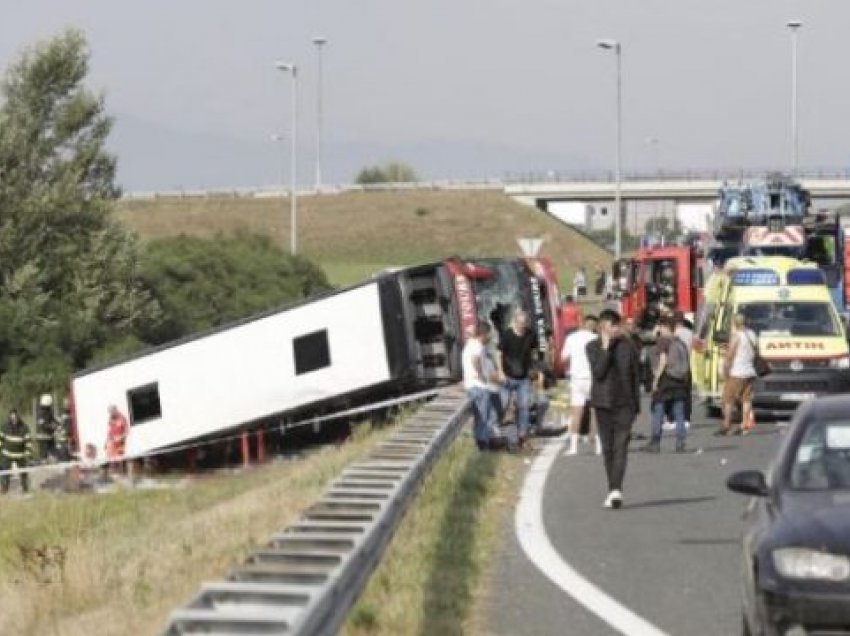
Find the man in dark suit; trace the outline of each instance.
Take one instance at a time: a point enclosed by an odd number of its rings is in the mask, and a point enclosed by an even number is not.
[[[605,508],[619,509],[623,504],[622,486],[626,468],[628,448],[633,424],[640,409],[640,392],[639,388],[640,372],[639,356],[634,346],[622,333],[619,314],[611,310],[603,310],[599,316],[599,338],[587,344],[587,350],[592,376],[590,404],[595,409],[602,448],[609,492],[604,503]]]

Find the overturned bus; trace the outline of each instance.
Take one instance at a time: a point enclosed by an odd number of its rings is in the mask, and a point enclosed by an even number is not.
[[[461,348],[479,320],[489,320],[498,331],[506,328],[513,308],[526,310],[539,339],[540,355],[555,372],[560,358],[550,352],[560,350],[562,335],[557,323],[559,296],[554,268],[543,258],[497,259],[454,259],[392,271],[355,286],[289,305],[140,353],[129,358],[78,373],[71,380],[73,435],[77,451],[92,461],[103,461],[107,436],[107,407],[116,406],[129,423],[125,455],[139,457],[224,437],[240,431],[280,430],[315,414],[325,414],[457,381],[461,375]]]

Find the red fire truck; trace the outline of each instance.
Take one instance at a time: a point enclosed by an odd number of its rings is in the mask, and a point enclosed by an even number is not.
[[[702,297],[704,258],[700,242],[696,240],[687,245],[649,246],[641,247],[633,256],[615,261],[613,270],[616,294],[620,302],[621,315],[634,319],[641,332],[650,331],[655,325],[664,306],[674,312],[679,310],[691,321]]]

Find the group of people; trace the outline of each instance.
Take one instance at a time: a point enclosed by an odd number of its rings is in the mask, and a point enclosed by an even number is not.
[[[21,488],[24,493],[29,491],[30,482],[28,469],[36,465],[70,461],[72,457],[71,448],[71,416],[68,399],[63,400],[61,411],[58,416],[54,412],[52,395],[46,394],[41,396],[36,411],[36,423],[33,429],[24,421],[17,409],[11,409],[7,419],[0,427],[0,494],[6,494],[10,490],[12,474],[20,476]],[[103,477],[107,478],[110,464],[116,465],[121,471],[125,471],[124,459],[129,427],[127,419],[115,405],[108,407],[107,431],[105,449],[108,462],[103,467]]]
[[[483,320],[477,324],[474,337],[468,339],[461,354],[464,385],[472,403],[474,418],[473,432],[477,446],[482,450],[505,447],[513,450],[523,446],[528,436],[531,420],[530,414],[533,406],[536,411],[535,421],[538,425],[543,422],[550,402],[540,390],[544,380],[539,358],[537,337],[529,327],[527,313],[517,309],[513,314],[510,326],[501,333],[495,335],[489,322]],[[507,437],[501,433],[501,427],[509,418],[509,411],[513,411],[512,419],[515,423],[515,433]]]
[[[613,294],[613,277],[602,268],[597,266],[595,275],[594,286],[594,291],[596,296],[609,296]],[[588,275],[584,266],[577,268],[573,278],[573,282],[572,297],[577,298],[587,297],[588,293]]]
[[[0,493],[7,494],[10,488],[12,473],[20,471],[21,488],[26,493],[29,489],[29,476],[25,469],[35,464],[70,460],[70,413],[67,401],[63,403],[62,411],[57,418],[54,411],[52,395],[41,395],[36,412],[36,424],[34,433],[21,417],[17,409],[11,409],[6,420],[0,427]]]

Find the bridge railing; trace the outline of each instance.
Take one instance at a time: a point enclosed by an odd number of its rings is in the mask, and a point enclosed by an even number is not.
[[[747,168],[731,169],[690,169],[635,171],[625,171],[622,175],[622,181],[636,182],[649,181],[730,181],[762,179],[769,173],[788,174],[787,170],[773,167],[754,169]],[[614,170],[591,170],[543,171],[508,173],[504,179],[507,184],[530,183],[607,183],[616,181]],[[850,169],[842,168],[817,168],[800,171],[797,175],[799,179],[850,179]]]

